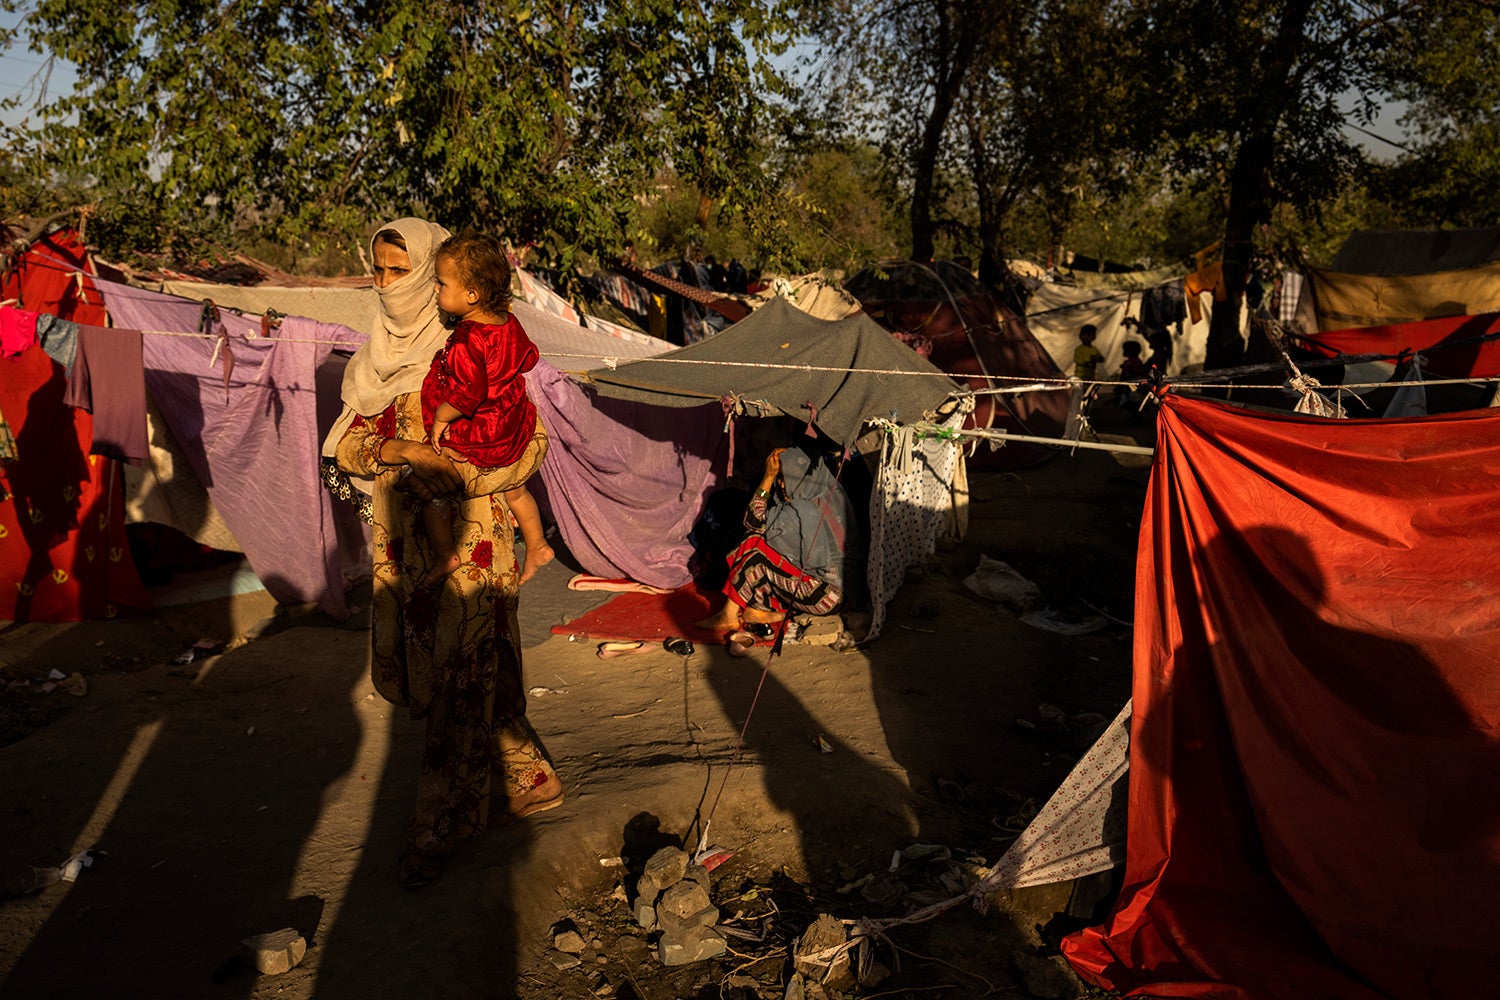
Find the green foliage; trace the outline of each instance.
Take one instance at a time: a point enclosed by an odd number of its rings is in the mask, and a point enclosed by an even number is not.
[[[41,108],[42,124],[21,136],[21,153],[34,176],[86,175],[122,241],[141,238],[131,219],[165,232],[193,228],[221,239],[247,226],[274,240],[354,243],[373,222],[400,214],[427,214],[454,228],[473,225],[543,246],[557,265],[570,266],[579,251],[618,251],[636,210],[635,197],[667,166],[710,199],[752,205],[760,178],[751,168],[785,85],[767,59],[786,45],[793,26],[783,0],[744,0],[686,5],[657,0],[487,0],[477,3],[376,0],[366,3],[170,0],[37,0],[20,27],[33,51],[53,53],[78,65],[77,89]]]

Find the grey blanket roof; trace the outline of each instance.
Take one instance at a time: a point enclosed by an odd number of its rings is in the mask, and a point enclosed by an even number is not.
[[[960,389],[957,384],[863,313],[836,322],[811,317],[782,299],[775,299],[743,320],[705,341],[658,356],[589,372],[586,378],[601,395],[656,405],[686,407],[730,397],[767,404],[770,409],[798,419],[812,418],[819,430],[840,444],[849,445],[858,435],[865,420],[879,416],[903,423],[915,423]],[[823,370],[803,370],[759,365],[809,366]],[[869,374],[849,369],[866,369],[900,374]],[[699,363],[678,364],[681,359]]]

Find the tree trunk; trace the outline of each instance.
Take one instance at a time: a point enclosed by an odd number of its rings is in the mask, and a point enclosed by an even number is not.
[[[927,262],[933,258],[936,228],[933,218],[934,183],[942,140],[950,115],[959,95],[973,55],[977,32],[958,27],[956,40],[951,17],[955,12],[946,3],[938,3],[940,54],[946,54],[951,50],[951,59],[937,68],[939,78],[932,108],[928,116],[914,165],[911,216],[912,240],[911,259]]]
[[[1215,303],[1205,355],[1205,371],[1238,365],[1244,357],[1244,342],[1239,329],[1239,316],[1250,271],[1254,231],[1259,223],[1269,217],[1271,205],[1269,181],[1276,148],[1276,129],[1295,94],[1294,74],[1305,43],[1305,26],[1314,0],[1291,0],[1285,9],[1275,39],[1267,44],[1264,76],[1255,118],[1236,152],[1231,174],[1222,263],[1227,301]]]
[[[713,200],[708,194],[700,194],[700,198],[694,219],[695,226],[701,230],[706,228],[710,216]]]

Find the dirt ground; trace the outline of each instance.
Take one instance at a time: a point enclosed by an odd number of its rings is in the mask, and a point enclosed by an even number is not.
[[[571,568],[558,564],[522,593],[531,715],[569,790],[564,807],[491,832],[456,856],[439,882],[415,892],[398,887],[393,869],[414,792],[419,726],[374,695],[366,673],[365,623],[285,616],[263,592],[175,607],[125,621],[8,626],[0,636],[0,993],[7,997],[304,998],[784,997],[790,941],[821,912],[844,918],[898,914],[935,890],[916,869],[896,895],[878,900],[849,885],[888,868],[893,852],[917,843],[944,845],[955,858],[992,864],[1085,748],[1089,734],[1046,726],[1047,707],[1110,718],[1128,697],[1134,549],[1148,469],[1086,450],[1021,473],[971,473],[971,533],[961,545],[939,554],[893,600],[884,637],[852,652],[792,643],[761,678],[767,650],[736,660],[720,647],[599,659],[592,645],[549,634],[549,626],[602,600],[562,586]],[[986,917],[962,907],[929,924],[897,929],[875,957],[894,972],[881,983],[847,990],[847,997],[1025,996],[1014,962],[1068,898],[1067,886],[1017,891]],[[652,850],[667,843],[695,847],[711,814],[711,841],[737,852],[711,876],[722,920],[764,940],[733,939],[727,957],[665,969],[620,893]],[[1073,638],[1033,628],[962,586],[983,553],[1004,560],[1040,586],[1047,604],[1067,614],[1108,614],[1107,628]],[[241,939],[290,926],[307,937],[306,959],[283,975],[259,975],[237,958]],[[55,866],[87,848],[95,855],[75,880],[32,889],[33,867]],[[557,925],[577,927],[587,945],[577,965],[550,948]],[[239,647],[183,664],[174,661],[199,638],[224,642],[259,631]],[[36,690],[52,670],[83,676],[86,692]],[[1115,418],[1119,431],[1145,438],[1149,429]]]

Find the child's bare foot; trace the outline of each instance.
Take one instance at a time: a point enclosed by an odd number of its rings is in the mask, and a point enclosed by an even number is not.
[[[436,586],[440,584],[453,572],[459,567],[461,560],[456,551],[444,560],[440,560],[427,575],[424,580],[425,586]]]
[[[527,546],[525,559],[521,569],[519,584],[525,584],[544,566],[552,561],[555,557],[554,550],[548,545],[544,544],[536,547]]]

